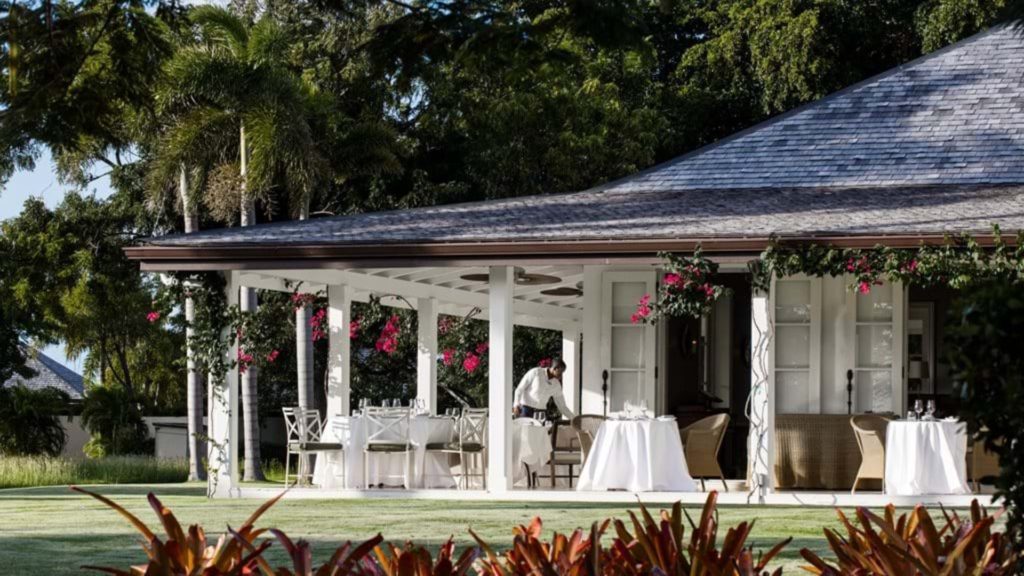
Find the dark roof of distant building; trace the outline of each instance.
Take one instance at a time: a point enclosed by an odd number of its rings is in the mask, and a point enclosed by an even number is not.
[[[84,382],[82,376],[38,350],[27,350],[28,357],[26,365],[36,373],[31,378],[24,378],[16,374],[3,383],[4,387],[11,387],[19,384],[35,390],[50,388],[58,389],[66,393],[74,400],[82,400],[84,393]]]

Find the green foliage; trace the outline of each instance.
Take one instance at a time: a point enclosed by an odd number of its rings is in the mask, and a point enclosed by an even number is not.
[[[946,331],[946,338],[951,374],[960,403],[959,415],[968,425],[969,431],[984,440],[986,448],[999,456],[1001,471],[996,483],[998,495],[1007,503],[1009,534],[1018,550],[1024,549],[1024,431],[1024,363],[1019,338],[1024,328],[1024,284],[989,281],[973,287],[955,302]]]
[[[825,575],[854,574],[866,576],[886,576],[892,574],[914,574],[925,576],[983,574],[996,576],[1014,574],[1014,563],[1019,555],[1005,536],[993,530],[996,521],[974,500],[967,518],[945,512],[945,525],[939,528],[925,508],[919,504],[913,511],[897,517],[894,505],[887,506],[882,518],[863,508],[858,508],[855,513],[859,526],[851,522],[841,511],[836,511],[846,533],[845,537],[838,531],[826,528],[824,532],[836,560],[834,566],[806,548],[800,552],[812,566],[806,569],[813,574]]]
[[[83,427],[87,428],[92,436],[85,448],[86,454],[92,458],[120,455],[138,455],[152,452],[147,428],[142,418],[140,407],[127,392],[120,388],[94,387],[87,390],[81,413]]]
[[[91,459],[36,456],[15,457],[5,455],[0,461],[0,489],[78,484],[101,484],[182,483],[188,478],[188,464],[184,459],[158,459],[150,457],[130,456],[97,458]]]
[[[352,369],[352,393],[353,402],[360,398],[365,398],[377,405],[385,399],[398,398],[404,402],[416,396],[416,373],[417,327],[415,307],[405,302],[410,309],[391,308],[382,304],[381,299],[395,297],[371,296],[368,303],[352,303],[352,313],[355,325],[350,328]],[[385,328],[390,323],[397,331],[391,339],[385,338]]]
[[[0,453],[2,461],[11,456],[28,455],[44,455],[55,456],[60,454],[66,442],[66,434],[60,420],[60,415],[68,413],[68,404],[71,400],[64,392],[51,388],[34,390],[21,385],[6,388],[0,383]]]

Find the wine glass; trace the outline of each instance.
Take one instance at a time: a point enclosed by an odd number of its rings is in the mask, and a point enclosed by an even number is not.
[[[917,415],[917,419],[920,420],[921,416],[924,411],[924,406],[922,400],[918,399],[914,403],[914,411]]]
[[[928,399],[926,406],[926,412],[929,419],[933,419],[936,411],[936,404],[934,399]]]
[[[648,406],[646,398],[639,401],[639,410],[641,418],[646,418],[647,414]]]
[[[624,403],[624,408],[625,415],[628,419],[632,416],[634,409],[633,402],[627,398]]]

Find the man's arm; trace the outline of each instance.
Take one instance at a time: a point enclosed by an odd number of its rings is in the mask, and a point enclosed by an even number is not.
[[[559,411],[564,419],[570,420],[576,415],[568,407],[566,403],[560,382],[558,386],[553,384],[553,391],[552,396]]]

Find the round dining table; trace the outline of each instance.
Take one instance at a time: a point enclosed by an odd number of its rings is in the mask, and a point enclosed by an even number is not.
[[[886,430],[885,469],[885,494],[894,496],[970,494],[966,476],[967,435],[964,424],[956,421],[944,420],[917,421],[895,420],[888,423]]]
[[[577,486],[577,491],[622,490],[633,492],[689,492],[696,491],[696,485],[688,472],[677,422],[673,417],[626,419],[609,419],[601,424],[581,472]]]
[[[427,453],[426,447],[428,443],[453,441],[456,419],[446,416],[416,415],[409,420],[409,434],[411,455],[374,453],[369,456],[369,487],[383,485],[393,487],[402,486],[407,457],[411,488],[455,488],[456,482],[450,467],[448,453]],[[326,452],[319,454],[314,466],[313,484],[325,489],[344,488],[364,489],[363,452],[368,434],[368,420],[361,416],[339,416],[330,417],[323,428],[322,442],[340,442],[344,447],[344,451]]]

